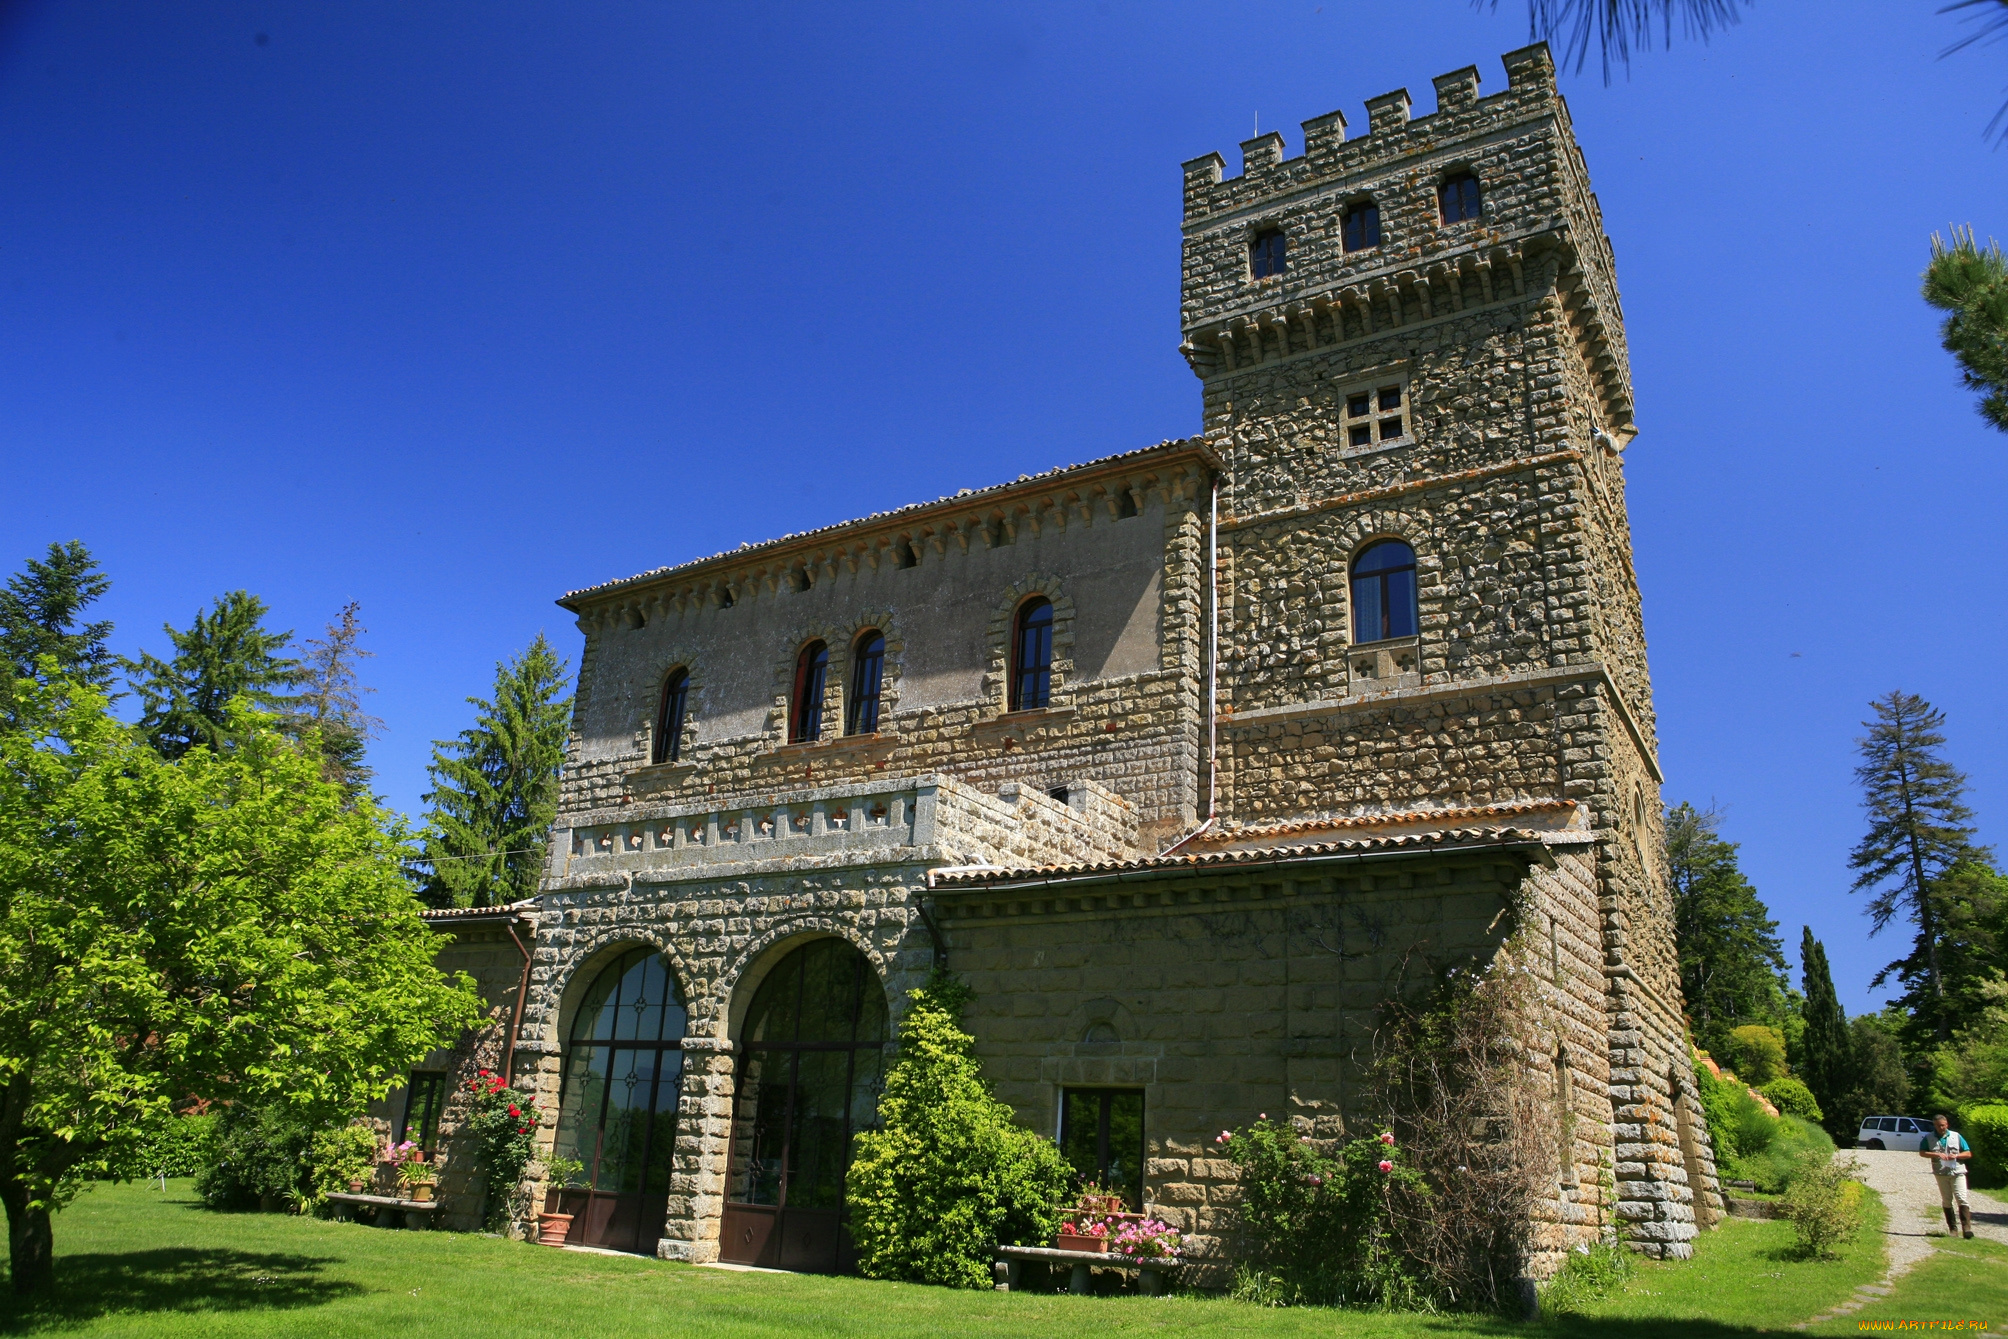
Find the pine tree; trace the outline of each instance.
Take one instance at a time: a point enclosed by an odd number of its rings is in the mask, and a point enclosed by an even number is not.
[[[564,693],[567,670],[541,633],[522,655],[498,667],[493,701],[467,698],[477,711],[476,724],[452,741],[436,741],[429,771],[435,788],[423,797],[430,806],[420,862],[422,895],[435,906],[503,905],[533,895],[541,873],[549,828],[557,810],[558,787],[571,703]]]
[[[0,596],[0,675],[39,681],[41,657],[54,657],[60,674],[108,694],[117,664],[105,643],[112,629],[111,621],[78,624],[83,611],[107,592],[111,583],[80,540],[50,544],[46,560],[27,559],[22,571],[10,578]]]
[[[1736,1026],[1756,1022],[1782,1025],[1786,1011],[1784,962],[1775,920],[1737,865],[1737,845],[1720,839],[1718,813],[1683,802],[1666,813],[1666,852],[1675,910],[1675,926],[1683,991],[1699,1043],[1714,1052],[1721,1049]]]
[[[375,654],[358,645],[365,628],[359,623],[359,603],[352,601],[344,605],[336,621],[327,625],[325,637],[307,639],[293,725],[318,731],[321,737],[324,779],[342,785],[352,799],[365,794],[374,772],[363,762],[368,741],[381,733],[383,722],[362,710],[362,694],[376,691],[359,683],[358,662]]]
[[[1992,427],[2008,432],[2008,260],[1994,241],[1981,248],[1971,228],[1954,229],[1950,245],[1936,233],[1931,238],[1931,259],[1922,279],[1924,301],[1950,313],[1940,325],[1942,346],[1958,360],[1965,386],[1982,394],[1978,412]]]
[[[1952,1019],[1946,996],[1941,925],[1933,887],[1952,867],[1981,855],[1973,843],[1972,812],[1963,801],[1967,778],[1942,758],[1944,715],[1918,696],[1895,691],[1872,704],[1877,720],[1865,723],[1870,733],[1858,741],[1863,763],[1856,770],[1871,828],[1850,855],[1850,868],[1860,871],[1852,890],[1870,893],[1871,935],[1879,933],[1901,914],[1917,927],[1911,953],[1882,969],[1871,985],[1879,985],[1894,973],[1908,985],[1908,1003],[1940,1043],[1950,1038]]]
[[[1822,1111],[1834,1116],[1839,1110],[1843,1095],[1853,1086],[1855,1069],[1847,1014],[1838,1001],[1823,945],[1813,937],[1809,926],[1802,929],[1801,962],[1804,993],[1804,1029],[1795,1060],[1798,1075],[1813,1094]]]
[[[137,728],[163,757],[174,761],[196,747],[220,749],[230,744],[226,708],[239,695],[260,710],[288,715],[295,703],[286,691],[300,682],[299,663],[275,654],[287,645],[291,632],[269,632],[262,625],[268,608],[256,597],[240,589],[219,597],[212,611],[199,611],[186,633],[163,625],[176,651],[171,662],[144,653],[127,668],[145,708]]]

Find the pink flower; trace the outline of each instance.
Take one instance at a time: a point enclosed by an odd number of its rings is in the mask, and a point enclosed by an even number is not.
[[[1390,1132],[1384,1132],[1380,1137],[1380,1142],[1386,1145],[1393,1145],[1395,1142],[1395,1136]]]
[[[1379,1170],[1383,1173],[1390,1173],[1393,1169],[1393,1165],[1391,1161],[1383,1160],[1378,1164]]]

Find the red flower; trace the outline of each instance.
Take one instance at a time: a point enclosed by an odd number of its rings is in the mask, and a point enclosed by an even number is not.
[[[512,1104],[507,1109],[509,1114],[513,1117],[520,1118],[522,1113],[517,1106]]]

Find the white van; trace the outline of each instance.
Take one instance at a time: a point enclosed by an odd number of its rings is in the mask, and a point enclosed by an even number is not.
[[[1927,1139],[1935,1139],[1935,1127],[1931,1121],[1918,1118],[1889,1116],[1865,1116],[1862,1121],[1856,1140],[1857,1147],[1874,1150],[1896,1149],[1911,1151],[1923,1148]]]

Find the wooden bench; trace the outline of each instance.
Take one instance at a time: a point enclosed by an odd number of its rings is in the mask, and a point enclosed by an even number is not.
[[[403,1216],[403,1224],[407,1229],[422,1230],[430,1226],[432,1213],[441,1206],[437,1201],[419,1201],[369,1194],[331,1193],[326,1198],[332,1206],[336,1217],[345,1221],[351,1219],[359,1208],[400,1211]]]
[[[1027,1263],[1044,1264],[1050,1267],[1064,1264],[1071,1267],[1069,1292],[1086,1295],[1090,1289],[1090,1271],[1095,1268],[1107,1268],[1139,1273],[1139,1288],[1144,1295],[1154,1296],[1163,1294],[1166,1275],[1181,1266],[1182,1260],[1178,1256],[1141,1257],[1112,1252],[1090,1252],[1031,1246],[999,1245],[995,1250],[993,1274],[998,1291],[1008,1291],[1020,1288],[1023,1268]]]

